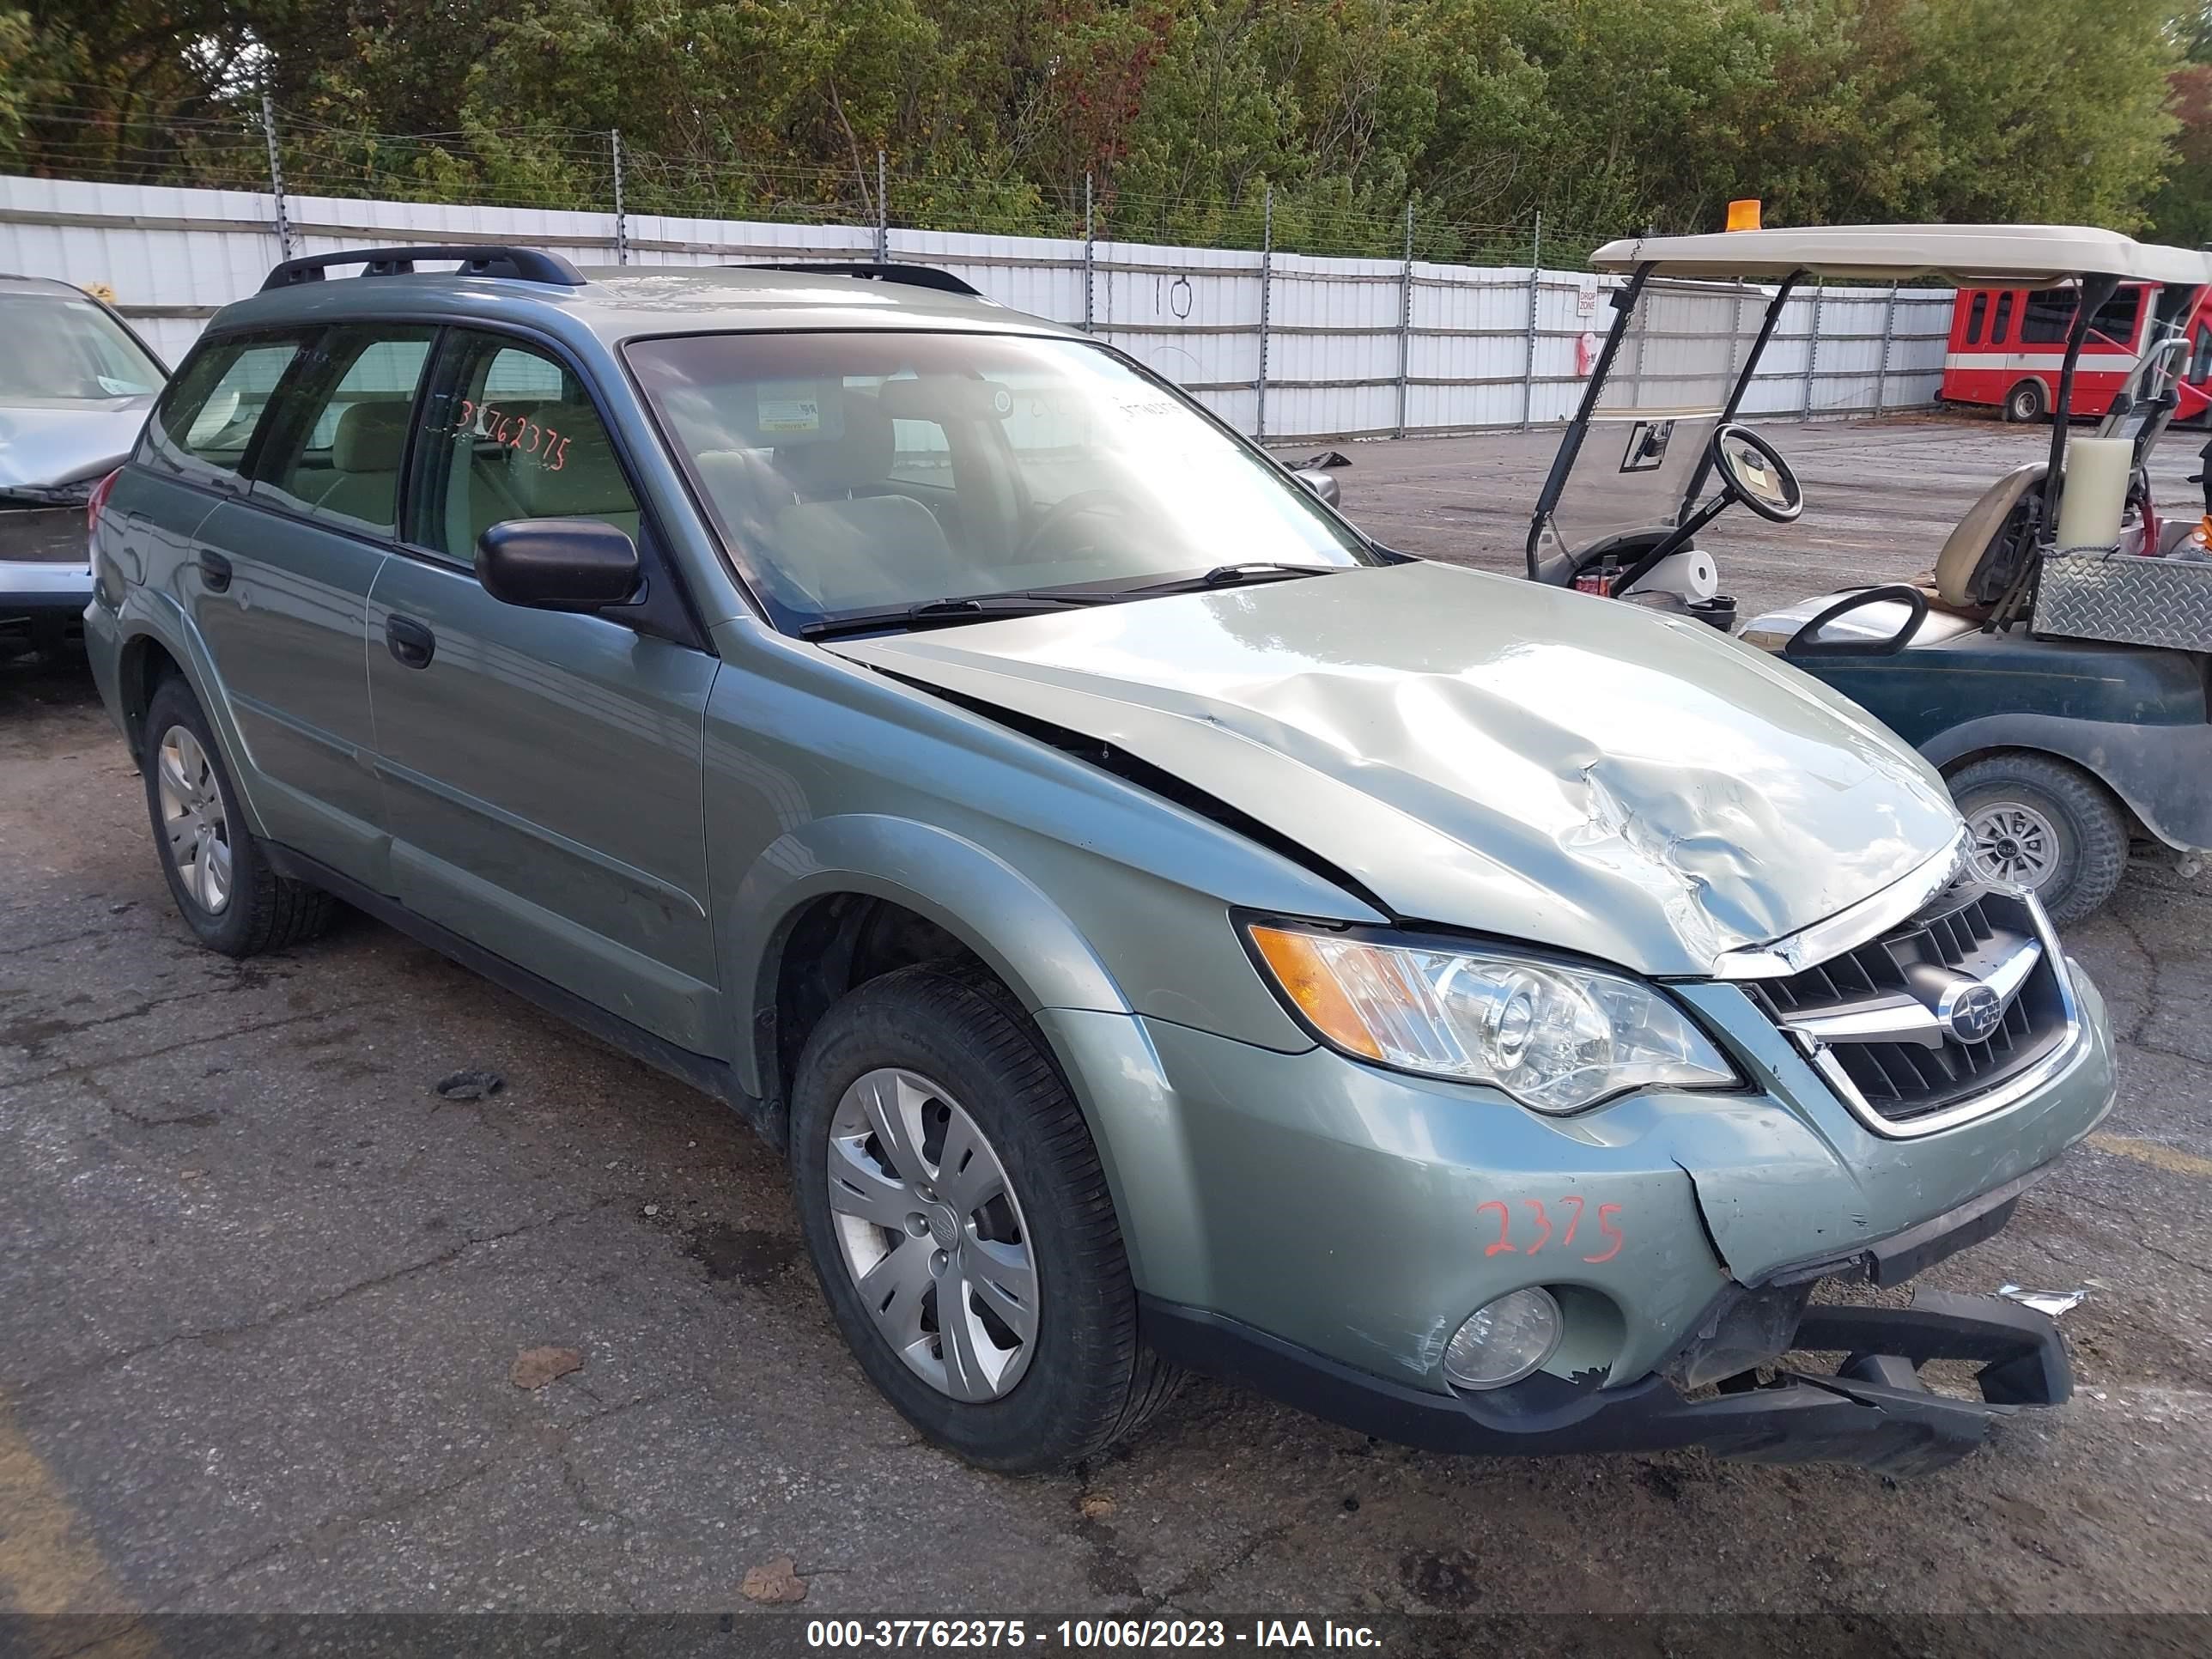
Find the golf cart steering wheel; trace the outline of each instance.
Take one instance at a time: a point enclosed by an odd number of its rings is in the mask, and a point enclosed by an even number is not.
[[[1789,523],[1799,518],[1804,504],[1802,487],[1788,464],[1776,448],[1748,428],[1735,422],[1724,422],[1714,431],[1710,446],[1711,458],[1726,496],[1746,506],[1760,517],[1775,523]]]

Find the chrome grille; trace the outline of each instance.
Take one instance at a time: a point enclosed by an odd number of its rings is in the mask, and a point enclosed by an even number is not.
[[[2064,1042],[2073,1023],[2057,952],[2029,901],[2013,893],[1968,884],[1953,886],[1907,923],[1798,974],[1746,985],[1769,1017],[1795,1036],[1850,1103],[1885,1123],[1905,1126],[1972,1102],[2036,1063]],[[1978,982],[1995,992],[2002,1004],[1984,1029],[1946,1015]]]

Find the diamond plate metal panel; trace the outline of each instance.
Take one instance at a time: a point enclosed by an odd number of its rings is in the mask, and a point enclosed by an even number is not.
[[[2045,556],[2035,601],[2033,627],[2037,634],[2212,652],[2212,562],[2070,550]]]

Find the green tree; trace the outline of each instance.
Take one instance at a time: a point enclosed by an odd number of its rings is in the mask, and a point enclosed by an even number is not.
[[[2178,70],[2184,52],[2212,52],[2212,9],[2174,16],[2174,0],[17,0],[0,15],[0,140],[7,166],[63,174],[252,185],[262,174],[261,94],[277,103],[287,175],[295,189],[605,207],[611,198],[610,129],[623,131],[631,204],[643,211],[857,218],[876,211],[875,155],[887,154],[895,222],[1065,234],[1075,227],[1087,175],[1112,234],[1255,244],[1271,191],[1278,245],[1323,252],[1395,252],[1411,200],[1424,255],[1511,257],[1539,209],[1555,257],[1624,230],[1710,228],[1732,196],[1763,197],[1771,223],[1892,218],[2078,220],[2196,238],[2212,225],[2212,146],[2206,74]]]

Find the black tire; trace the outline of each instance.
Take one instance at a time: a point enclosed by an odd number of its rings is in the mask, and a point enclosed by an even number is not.
[[[2111,897],[2125,869],[2129,843],[2128,821],[2110,793],[2087,773],[2068,763],[2037,754],[2018,753],[1993,756],[1963,767],[1948,779],[1955,803],[1972,824],[1979,814],[2009,805],[2024,808],[2050,825],[2056,841],[2048,875],[2034,889],[2055,922],[2069,923],[2094,913]]]
[[[2016,384],[2008,393],[2002,407],[2003,421],[2013,423],[2026,423],[2041,420],[2049,406],[2042,386],[2037,380],[2028,380]]]
[[[926,1437],[975,1465],[1007,1474],[1044,1472],[1091,1458],[1141,1426],[1171,1395],[1181,1375],[1151,1351],[1139,1334],[1137,1297],[1099,1158],[1079,1108],[1031,1021],[997,981],[983,972],[923,963],[866,982],[834,1005],[809,1038],[800,1060],[792,1103],[792,1157],[801,1227],[831,1312],[868,1378]],[[906,1068],[931,1079],[956,1098],[992,1145],[1018,1201],[1038,1281],[1038,1332],[1024,1371],[1001,1397],[975,1403],[952,1399],[908,1367],[869,1316],[841,1251],[829,1200],[830,1127],[844,1091],[871,1070]]]
[[[241,958],[305,942],[326,931],[337,911],[336,900],[312,886],[280,876],[271,868],[258,840],[252,835],[206,717],[185,681],[173,674],[161,681],[149,702],[145,725],[146,749],[142,770],[156,854],[179,911],[203,945],[228,956]],[[187,887],[169,844],[159,781],[160,755],[167,733],[179,727],[190,733],[204,755],[223,806],[223,839],[230,853],[230,882],[227,899],[212,911]]]

